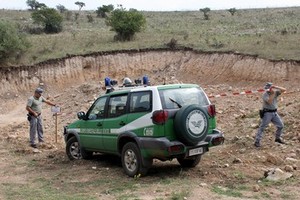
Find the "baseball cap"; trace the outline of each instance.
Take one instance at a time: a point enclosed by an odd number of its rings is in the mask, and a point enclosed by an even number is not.
[[[42,88],[38,88],[34,91],[37,93],[42,94],[43,93],[43,89]]]
[[[272,83],[271,82],[267,82],[264,87],[264,89],[270,89],[272,85]]]

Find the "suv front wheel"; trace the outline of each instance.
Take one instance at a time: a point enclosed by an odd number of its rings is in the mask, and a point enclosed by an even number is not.
[[[86,151],[82,150],[78,141],[76,137],[72,137],[67,141],[66,148],[66,153],[69,159],[72,160],[77,160],[82,158],[85,159],[90,159],[92,157],[93,153],[93,152]]]
[[[138,146],[134,143],[132,142],[128,142],[130,143],[125,144],[122,150],[122,165],[125,172],[128,176],[133,177],[136,175],[145,175],[148,171],[149,167],[143,167],[142,160]]]

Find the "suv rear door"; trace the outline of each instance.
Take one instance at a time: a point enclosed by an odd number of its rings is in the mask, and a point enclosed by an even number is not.
[[[128,116],[127,118],[128,122],[131,122],[127,129],[127,131],[133,132],[140,137],[147,136],[153,136],[153,125],[151,117],[152,117],[152,113],[151,115],[152,109],[152,91],[148,90],[149,91],[143,91],[131,92],[130,94],[129,101]]]

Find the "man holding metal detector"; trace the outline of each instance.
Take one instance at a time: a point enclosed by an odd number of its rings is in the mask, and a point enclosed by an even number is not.
[[[255,141],[254,146],[259,147],[261,147],[261,140],[263,136],[263,132],[270,122],[272,122],[277,128],[275,135],[275,142],[282,144],[286,143],[282,140],[281,136],[283,132],[284,125],[281,118],[277,112],[278,104],[278,96],[287,91],[284,87],[275,86],[271,83],[267,83],[264,88],[266,90],[262,97],[263,99],[263,106],[261,111],[260,109],[260,116],[262,120],[255,138]]]

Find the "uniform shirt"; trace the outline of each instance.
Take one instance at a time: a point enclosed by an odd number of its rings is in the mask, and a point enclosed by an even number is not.
[[[42,103],[45,102],[45,98],[41,96],[42,97],[37,98],[33,96],[31,96],[28,100],[27,102],[27,106],[31,108],[34,111],[38,113],[41,113],[42,109]]]
[[[265,92],[263,95],[263,108],[271,110],[274,110],[278,108],[278,106],[277,101],[278,103],[277,97],[282,93],[279,91],[275,91],[275,95],[273,99],[273,102],[270,104],[267,103],[268,99],[269,101],[270,96],[270,92]]]

